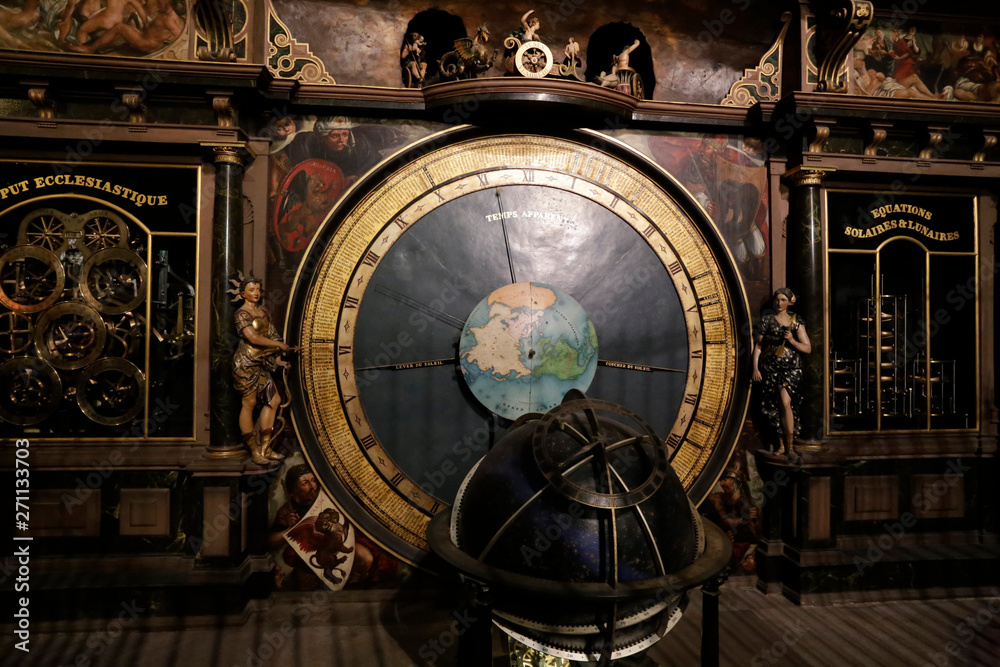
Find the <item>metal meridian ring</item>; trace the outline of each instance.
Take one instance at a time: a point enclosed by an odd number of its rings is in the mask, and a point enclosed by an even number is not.
[[[666,448],[653,429],[636,414],[616,404],[596,399],[581,399],[565,401],[545,414],[538,422],[532,436],[532,452],[539,470],[550,484],[566,497],[586,505],[599,508],[621,508],[633,506],[646,500],[656,492],[664,481],[670,464]],[[607,465],[611,467],[606,455],[613,449],[629,446],[638,446],[646,438],[652,443],[654,454],[651,472],[642,483],[626,491],[617,493],[599,493],[583,487],[568,479],[565,474],[581,464],[591,460],[596,456],[604,457]],[[638,435],[624,438],[616,434],[617,443],[601,442],[606,439],[594,410],[600,410],[628,418],[637,426]],[[578,441],[580,436],[586,437],[587,445],[581,442],[581,456],[580,460],[556,461],[550,455],[548,444],[550,434],[553,430],[564,433]],[[582,411],[585,415],[592,433],[581,434],[567,422],[567,418]],[[619,421],[606,423],[623,426]],[[586,454],[588,444],[592,454]],[[604,452],[593,451],[600,447]]]
[[[145,300],[147,266],[140,256],[130,250],[122,248],[109,248],[94,253],[83,265],[81,272],[82,279],[80,283],[81,295],[100,312],[107,314],[121,314],[132,310]],[[123,273],[120,269],[123,262],[131,269],[131,274]]]
[[[140,412],[144,404],[145,380],[143,373],[136,365],[122,358],[104,358],[88,366],[81,374],[77,383],[76,398],[81,411],[94,422],[105,425],[114,426],[126,423],[134,419]]]
[[[80,368],[96,360],[100,355],[104,348],[107,333],[105,324],[99,313],[87,305],[77,302],[63,302],[51,308],[40,316],[35,328],[34,337],[36,348],[40,356],[57,368],[69,370]]]
[[[523,43],[517,50],[514,61],[518,71],[522,76],[530,78],[542,78],[548,75],[552,68],[554,63],[551,51],[544,43],[536,41],[529,41]],[[535,65],[544,58],[544,61],[540,69],[535,70],[529,69],[524,65],[526,56]]]
[[[45,309],[57,301],[62,294],[66,279],[64,267],[56,255],[43,247],[31,245],[17,245],[0,256],[0,302],[10,309],[24,313],[34,313]],[[29,261],[44,264],[46,268],[36,267],[33,272],[29,266]],[[35,291],[48,287],[52,290],[39,298]],[[12,264],[22,261],[21,272]],[[8,293],[7,288],[12,286],[12,292]]]
[[[55,411],[62,399],[62,384],[58,373],[44,360],[33,357],[19,357],[0,364],[0,418],[17,425],[30,425],[42,422]]]

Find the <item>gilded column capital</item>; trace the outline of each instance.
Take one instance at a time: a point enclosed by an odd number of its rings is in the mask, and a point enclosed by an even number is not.
[[[796,166],[783,174],[783,178],[789,181],[796,186],[817,186],[822,184],[823,180],[828,173],[835,171],[833,168],[821,167]]]
[[[211,157],[212,162],[217,165],[226,164],[234,164],[240,166],[245,166],[253,162],[256,157],[255,153],[244,143],[225,143],[203,142],[201,145],[206,149]]]

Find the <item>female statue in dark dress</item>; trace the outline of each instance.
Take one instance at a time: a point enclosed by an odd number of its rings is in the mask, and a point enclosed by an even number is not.
[[[800,425],[797,411],[802,399],[802,355],[811,353],[811,345],[803,320],[789,309],[795,302],[795,296],[788,288],[779,288],[773,295],[774,314],[768,313],[762,318],[753,357],[753,381],[761,383],[761,408],[769,423],[780,436],[777,453],[788,458],[795,458],[794,439],[799,433]]]

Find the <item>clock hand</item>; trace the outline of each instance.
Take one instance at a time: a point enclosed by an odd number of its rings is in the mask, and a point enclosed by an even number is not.
[[[450,365],[454,365],[458,360],[454,357],[441,359],[425,360],[395,364],[388,364],[375,366],[359,367],[355,369],[356,374],[365,371],[390,370],[405,370]]]
[[[608,367],[619,368],[627,370],[635,370],[645,372],[654,372],[659,371],[677,373],[687,373],[687,369],[683,369],[645,365],[602,359],[598,359],[598,365]]]
[[[517,282],[513,265],[508,235],[503,208],[501,196],[501,188],[497,187],[496,190],[496,196],[500,215],[500,219],[503,233],[507,256],[511,277],[512,284]]]
[[[465,321],[409,297],[388,287],[376,282],[373,286],[376,291],[426,314],[447,324],[454,326],[460,330],[464,329]]]

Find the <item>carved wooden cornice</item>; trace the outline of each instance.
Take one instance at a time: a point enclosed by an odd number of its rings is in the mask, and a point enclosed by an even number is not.
[[[137,83],[148,88],[161,85],[178,86],[218,86],[254,88],[268,77],[266,68],[259,64],[164,60],[155,60],[143,58],[92,55],[84,57],[76,54],[19,51],[21,52],[4,52],[0,65],[0,81],[5,77],[43,77],[54,82],[61,80],[92,85],[96,82]]]
[[[289,98],[291,102],[305,106],[324,106],[375,111],[388,109],[418,112],[428,110],[441,115],[446,122],[466,122],[474,116],[505,109],[527,113],[528,105],[537,103],[555,110],[565,108],[568,113],[588,112],[601,118],[617,118],[640,122],[690,123],[705,125],[728,125],[738,127],[746,125],[749,111],[743,107],[647,100],[641,100],[610,89],[583,82],[558,79],[527,79],[519,77],[496,77],[435,84],[421,89],[387,88],[362,86],[302,84],[294,86]],[[534,116],[525,115],[522,120],[529,123],[536,116],[538,107],[532,107]]]
[[[885,120],[942,124],[966,124],[1000,128],[1000,115],[997,111],[997,105],[972,102],[942,101],[914,99],[876,98],[825,93],[794,92],[785,95],[775,107],[774,116],[798,113],[801,117],[870,118]]]
[[[817,77],[818,77],[817,90],[829,92],[843,93],[847,91],[847,82],[840,79],[838,75],[847,57],[872,21],[874,10],[872,3],[867,0],[813,0],[811,4],[817,20],[816,39]]]
[[[197,126],[156,123],[154,132],[135,133],[136,127],[134,123],[103,120],[100,123],[102,140],[110,144],[118,142],[133,144],[137,142],[153,144],[172,144],[176,146],[191,146],[191,153],[203,153],[203,146],[213,143],[217,145],[247,144],[249,137],[236,127]],[[45,147],[38,141],[48,139],[57,140],[57,150],[64,147],[58,142],[68,139],[78,139],[93,128],[96,122],[92,120],[72,119],[57,119],[47,120],[27,118],[0,118],[0,135],[7,137],[3,149],[22,141],[36,151],[44,151]],[[175,147],[174,152],[181,153],[181,149]]]

